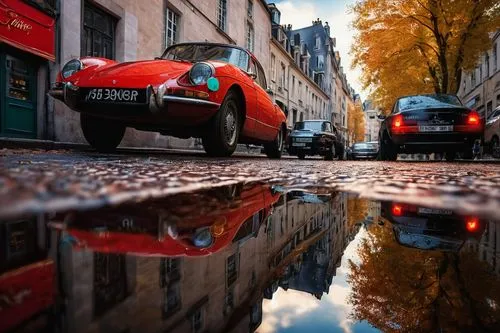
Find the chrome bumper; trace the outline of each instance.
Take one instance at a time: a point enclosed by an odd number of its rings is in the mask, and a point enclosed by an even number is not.
[[[162,84],[155,92],[151,85],[146,88],[150,90],[149,97],[149,110],[153,113],[161,112],[167,110],[167,104],[182,104],[191,105],[199,107],[207,107],[213,109],[219,109],[221,104],[206,100],[172,95],[165,95],[166,88]],[[71,108],[75,108],[80,97],[78,91],[80,88],[69,82],[60,86],[56,86],[49,90],[48,93],[52,97],[62,101]]]

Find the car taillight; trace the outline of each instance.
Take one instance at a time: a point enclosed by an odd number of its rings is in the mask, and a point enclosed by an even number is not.
[[[472,125],[477,125],[480,123],[480,119],[479,114],[475,111],[471,111],[468,115],[467,120],[467,124]]]
[[[476,232],[479,227],[479,219],[476,217],[470,217],[466,219],[466,227],[467,231],[472,232]]]
[[[402,127],[403,125],[403,116],[401,115],[396,115],[393,119],[392,127],[395,129],[398,129]]]
[[[397,216],[401,216],[403,213],[403,208],[402,206],[397,204],[393,204],[392,207],[392,215]]]

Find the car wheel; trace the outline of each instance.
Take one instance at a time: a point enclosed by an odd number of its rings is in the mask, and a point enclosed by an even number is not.
[[[208,155],[216,157],[227,157],[232,155],[237,146],[240,131],[239,102],[237,95],[233,91],[229,91],[224,100],[218,112],[212,119],[205,134],[202,139],[202,143],[205,150]]]
[[[330,150],[330,151],[327,152],[324,157],[325,160],[329,160],[330,161],[334,159],[335,153],[335,149],[333,145]]]
[[[380,149],[380,159],[386,161],[395,161],[397,158],[397,149],[392,142],[388,137],[386,133],[383,140],[381,140]]]
[[[116,121],[103,118],[99,118],[85,113],[80,113],[80,120],[83,133],[86,140],[93,148],[100,152],[113,152],[120,143],[124,135],[126,127]]]
[[[304,160],[306,155],[305,154],[304,152],[300,152],[298,153],[298,157],[300,160]]]
[[[446,152],[445,155],[445,160],[449,162],[450,162],[454,161],[456,157],[456,153],[454,152]]]
[[[277,159],[281,158],[283,149],[284,139],[284,135],[283,127],[280,127],[280,129],[275,140],[272,142],[264,144],[264,151],[268,158]]]
[[[500,157],[500,141],[498,137],[496,136],[494,136],[491,141],[491,153],[494,158]]]

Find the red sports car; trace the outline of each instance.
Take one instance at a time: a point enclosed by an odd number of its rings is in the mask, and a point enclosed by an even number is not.
[[[255,57],[245,49],[232,45],[209,43],[181,43],[167,48],[163,55],[155,60],[119,63],[113,60],[91,57],[70,60],[63,68],[49,94],[62,101],[72,109],[80,113],[82,130],[87,141],[96,149],[103,152],[113,151],[122,140],[126,127],[132,127],[139,130],[152,131],[181,138],[200,137],[206,152],[212,156],[230,156],[238,143],[263,144],[266,154],[273,159],[281,157],[286,131],[286,116],[270,97],[263,68]]]

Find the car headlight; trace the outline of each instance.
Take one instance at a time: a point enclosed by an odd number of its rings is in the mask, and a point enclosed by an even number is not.
[[[195,231],[195,233],[192,238],[192,241],[193,245],[199,248],[206,248],[213,244],[213,238],[209,228],[203,228]]]
[[[83,66],[82,62],[78,59],[72,59],[64,65],[63,70],[62,68],[61,74],[64,79],[66,79],[83,68]]]
[[[214,72],[212,66],[206,63],[196,63],[191,69],[189,75],[190,80],[194,85],[198,85],[205,84],[209,78],[213,76]]]

